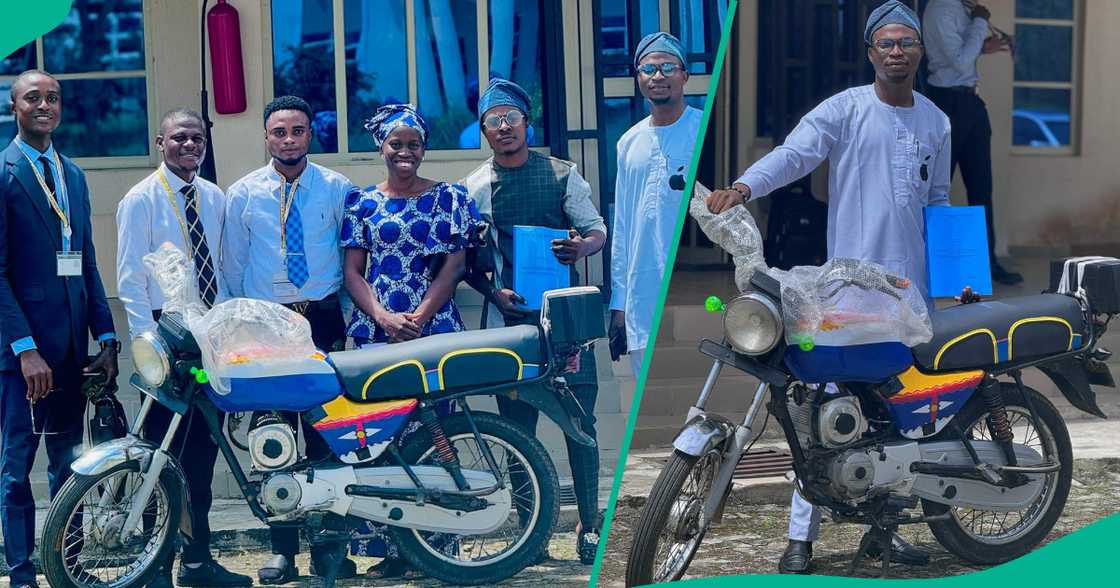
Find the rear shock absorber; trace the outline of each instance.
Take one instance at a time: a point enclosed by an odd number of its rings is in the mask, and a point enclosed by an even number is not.
[[[436,451],[436,460],[451,476],[459,490],[467,490],[469,487],[461,471],[461,465],[456,454],[443,430],[437,414],[431,407],[425,406],[420,410],[420,418],[421,422],[429,433],[433,446]]]
[[[986,375],[981,389],[988,411],[987,424],[993,439],[998,442],[1005,456],[1008,465],[1018,465],[1012,444],[1014,436],[1011,427],[999,382],[992,375]]]

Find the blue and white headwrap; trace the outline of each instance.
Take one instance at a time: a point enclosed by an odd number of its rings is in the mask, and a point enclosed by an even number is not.
[[[426,145],[429,127],[424,118],[419,114],[414,106],[410,104],[387,104],[378,108],[373,117],[365,121],[364,128],[371,133],[375,148],[379,149],[392,132],[401,127],[408,127],[416,130],[420,137],[422,143]]]

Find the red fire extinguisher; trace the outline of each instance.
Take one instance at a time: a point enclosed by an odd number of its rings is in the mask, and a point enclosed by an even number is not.
[[[207,13],[207,21],[212,71],[215,110],[220,114],[234,114],[244,112],[247,108],[238,11],[225,0],[217,0],[217,4]]]

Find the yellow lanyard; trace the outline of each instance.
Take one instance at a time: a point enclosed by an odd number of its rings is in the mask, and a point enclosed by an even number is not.
[[[71,239],[72,233],[69,219],[58,203],[53,191],[49,189],[43,174],[39,170],[35,162],[26,152],[21,149],[21,152],[31,165],[32,170],[52,209],[61,221],[63,226],[62,233],[67,240]],[[53,154],[53,161],[56,169],[61,173],[62,167],[56,150]],[[65,194],[65,179],[60,177],[60,193]],[[47,173],[51,173],[48,168]]]
[[[281,174],[280,201],[280,220],[281,242],[281,256],[286,255],[286,225],[289,214],[295,198],[297,189],[302,175],[291,183],[291,190],[288,192],[286,179]]]
[[[161,167],[156,172],[165,190],[170,206],[175,215],[183,235],[185,244],[191,254],[192,260],[196,252],[194,245],[190,237],[188,226],[183,215],[180,211],[176,197]],[[197,187],[195,190],[195,203],[200,220],[201,218],[201,204],[198,199]]]

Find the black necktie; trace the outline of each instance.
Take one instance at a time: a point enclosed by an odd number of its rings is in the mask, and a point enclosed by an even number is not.
[[[216,286],[216,278],[205,237],[204,229],[199,217],[197,203],[195,197],[196,191],[193,185],[188,184],[181,189],[185,202],[185,216],[192,248],[194,253],[194,262],[198,277],[199,290],[203,301],[209,307],[213,305],[217,293]]]
[[[45,183],[50,192],[50,197],[57,199],[53,175],[48,159],[45,155],[39,158],[38,160],[42,167],[44,173],[43,175]],[[58,203],[61,207],[61,202]]]

